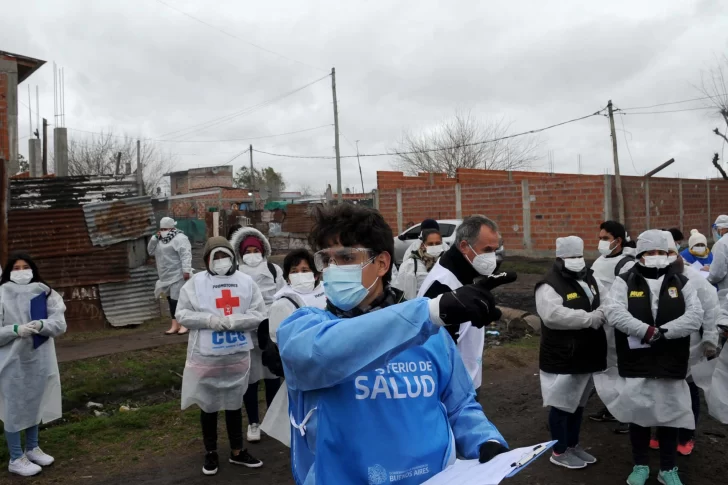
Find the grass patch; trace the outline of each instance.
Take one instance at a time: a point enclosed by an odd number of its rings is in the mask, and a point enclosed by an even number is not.
[[[553,261],[532,260],[522,259],[511,259],[507,258],[500,266],[500,271],[514,272],[521,274],[536,274],[541,275],[546,274],[553,264]]]
[[[64,412],[84,406],[89,401],[105,402],[111,400],[131,397],[136,393],[148,393],[166,390],[173,387],[179,389],[181,385],[181,378],[175,373],[182,374],[185,364],[187,344],[182,343],[154,348],[59,364]]]
[[[54,340],[58,341],[89,341],[106,338],[122,336],[155,329],[156,328],[169,323],[169,319],[165,318],[154,318],[146,321],[140,325],[121,327],[109,327],[102,330],[89,331],[85,332],[76,332],[66,333]]]

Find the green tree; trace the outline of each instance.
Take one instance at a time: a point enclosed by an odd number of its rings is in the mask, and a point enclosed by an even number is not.
[[[251,175],[251,171],[249,167],[243,165],[236,173],[234,177],[234,186],[239,188],[258,189],[266,187],[272,190],[277,186],[280,191],[284,190],[286,186],[282,173],[277,172],[271,167],[266,167],[259,170],[254,168]]]

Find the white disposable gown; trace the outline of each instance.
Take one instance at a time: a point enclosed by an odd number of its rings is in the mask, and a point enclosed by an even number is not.
[[[626,256],[623,254],[613,257],[607,257],[601,256],[592,264],[591,269],[595,278],[602,284],[607,292],[608,292],[616,278],[615,271],[617,266]],[[620,273],[624,271],[624,267],[620,269]]]
[[[159,241],[156,235],[150,239],[147,250],[149,255],[155,257],[159,279],[156,284],[155,289],[155,298],[159,298],[162,293],[174,300],[179,300],[180,290],[185,282],[183,274],[192,272],[192,261],[191,246],[188,238],[184,234],[180,232],[169,242],[165,244]]]
[[[38,334],[50,338],[34,350],[32,337],[20,338],[14,331],[13,326],[30,323],[30,300],[43,293],[48,294],[49,288],[45,285],[38,283],[23,285],[8,282],[0,287],[0,402],[0,418],[6,431],[17,432],[39,424],[52,421],[62,416],[61,388],[57,361],[53,339],[65,333],[67,327],[64,315],[65,307],[62,297],[53,290],[47,298],[48,319],[43,319],[43,327]]]
[[[223,410],[236,410],[241,408],[243,396],[247,389],[250,366],[250,351],[243,351],[225,355],[203,355],[202,344],[204,338],[210,335],[210,323],[213,316],[224,317],[224,310],[216,305],[214,299],[218,297],[226,297],[221,292],[230,290],[229,298],[239,298],[238,306],[232,308],[233,314],[226,317],[232,324],[232,331],[249,333],[252,329],[257,328],[265,316],[266,311],[264,301],[257,287],[247,275],[237,272],[230,276],[215,276],[206,271],[195,275],[182,287],[176,313],[176,317],[180,324],[190,329],[182,387],[181,406],[183,410],[196,403],[203,411],[210,413]]]
[[[728,289],[728,234],[717,241],[711,250],[713,257],[713,261],[710,266],[710,271],[708,279],[709,282],[717,286],[718,290]]]
[[[611,413],[619,422],[636,424],[643,427],[659,426],[694,429],[695,425],[687,381],[678,379],[625,378],[619,375],[617,366],[608,368],[605,372],[594,375],[595,385],[601,399]],[[604,307],[607,318],[606,332],[613,332],[615,328],[642,341],[649,325],[631,316],[628,310],[628,290],[626,282],[622,278],[617,278],[611,288]],[[689,336],[700,329],[703,313],[694,284],[689,280],[682,291],[686,308],[684,315],[660,327],[668,331],[662,338],[674,339]],[[646,279],[650,289],[652,314],[656,317],[663,276],[657,279]]]
[[[717,348],[719,341],[719,334],[717,326],[717,320],[720,310],[718,295],[714,287],[696,270],[686,265],[683,273],[690,281],[694,286],[703,311],[702,327],[702,337],[699,331],[691,333],[690,368],[706,360],[704,353],[706,343],[712,344],[713,348]]]
[[[592,312],[567,308],[563,306],[563,299],[549,284],[543,284],[537,289],[535,294],[537,311],[544,324],[549,328],[555,330],[577,330],[589,328],[601,328],[605,322],[605,317],[601,306]],[[573,413],[579,407],[585,406],[593,387],[592,374],[554,374],[540,371],[540,380],[544,407],[551,406],[566,412]],[[589,287],[585,282],[578,281],[592,303],[594,296]],[[605,295],[604,288],[597,279],[598,291],[603,299]]]
[[[287,285],[276,294],[276,299],[270,308],[269,321],[270,339],[277,344],[277,330],[282,322],[295,312],[297,308],[288,298],[292,299],[299,308],[309,307],[323,310],[326,306],[326,299],[322,285],[316,286],[312,292],[302,293],[294,289],[289,285]],[[269,436],[290,447],[291,427],[288,411],[289,404],[288,395],[288,390],[285,380],[270,405],[261,424],[261,429]]]
[[[283,276],[283,271],[277,264],[272,264],[276,274],[272,274],[268,266],[268,259],[273,253],[268,239],[257,229],[250,227],[243,227],[232,235],[230,242],[235,252],[240,271],[251,277],[257,285],[261,293],[268,312],[275,299],[275,294],[285,286],[286,282]],[[273,379],[278,378],[262,364],[262,352],[259,347],[257,328],[252,331],[254,348],[251,352],[251,359],[250,384],[255,383],[263,379]],[[243,256],[240,252],[240,244],[249,236],[256,237],[263,245],[263,261],[258,265],[254,267],[247,265],[243,262]]]
[[[396,280],[393,280],[392,286],[402,291],[407,300],[411,300],[417,297],[418,292],[429,273],[425,264],[421,259],[416,259],[413,257],[408,257],[400,266]]]

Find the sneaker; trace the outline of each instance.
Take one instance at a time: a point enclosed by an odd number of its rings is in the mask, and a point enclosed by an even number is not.
[[[214,475],[218,472],[219,462],[219,458],[217,452],[207,452],[205,457],[204,465],[202,470],[203,474],[209,476]]]
[[[578,445],[570,449],[572,454],[588,464],[593,464],[597,462],[597,458],[585,451],[581,446],[582,445]]]
[[[658,478],[659,483],[666,485],[683,485],[678,475],[678,468],[676,467],[669,471],[660,471]]]
[[[41,473],[42,469],[40,466],[33,463],[24,455],[16,460],[10,460],[8,468],[9,472],[22,476],[28,477],[29,476],[33,476]]]
[[[571,449],[559,455],[552,453],[550,459],[551,463],[569,469],[581,469],[587,466],[586,462],[575,455],[573,453]]]
[[[26,457],[32,462],[36,464],[44,467],[49,466],[54,463],[54,458],[51,456],[45,453],[38,447],[26,452]]]
[[[250,455],[246,448],[237,455],[233,455],[231,451],[229,462],[233,464],[245,466],[249,468],[258,468],[263,466],[263,462],[257,459]]]
[[[684,456],[688,456],[692,453],[695,446],[695,441],[693,440],[689,440],[689,441],[683,444],[678,444],[677,450],[680,455]]]
[[[253,423],[248,426],[247,431],[247,438],[249,442],[260,442],[261,440],[260,428],[258,423]]]
[[[589,419],[596,422],[612,422],[617,421],[608,410],[606,407],[597,413],[590,415]]]
[[[627,484],[630,485],[645,485],[645,484],[649,478],[650,472],[649,467],[645,466],[635,466],[632,472],[627,479]]]
[[[660,444],[658,440],[653,438],[652,440],[651,438],[649,445],[650,449],[655,450],[659,450],[660,448]]]
[[[628,434],[630,429],[629,424],[625,423],[619,423],[614,429],[614,433],[619,434]]]

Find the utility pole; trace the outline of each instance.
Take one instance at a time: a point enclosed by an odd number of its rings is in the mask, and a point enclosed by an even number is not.
[[[339,133],[338,112],[336,91],[335,68],[332,68],[331,72],[334,115],[335,137],[336,173],[337,171],[337,191],[339,204],[343,203],[342,185],[341,176],[340,150],[339,143]]]
[[[43,175],[47,175],[48,173],[47,145],[47,130],[48,126],[47,119],[43,117],[43,129],[42,134],[43,138],[42,155],[42,167]]]
[[[361,181],[362,189],[362,194],[366,193],[365,192],[364,187],[363,176],[360,161],[358,144],[360,140],[356,140],[357,160],[359,168]]]
[[[141,158],[140,140],[137,140],[137,178],[139,190],[139,196],[144,196],[143,173],[143,168]]]
[[[255,180],[254,173],[253,152],[253,148],[252,143],[249,147],[250,165],[250,185],[251,185],[250,189],[253,190],[255,189]]]
[[[618,202],[619,220],[622,224],[626,224],[625,215],[624,199],[622,189],[621,179],[619,165],[617,147],[617,140],[615,127],[612,100],[609,100],[607,105],[609,117],[612,142],[614,164],[615,168],[615,176],[617,196]]]

